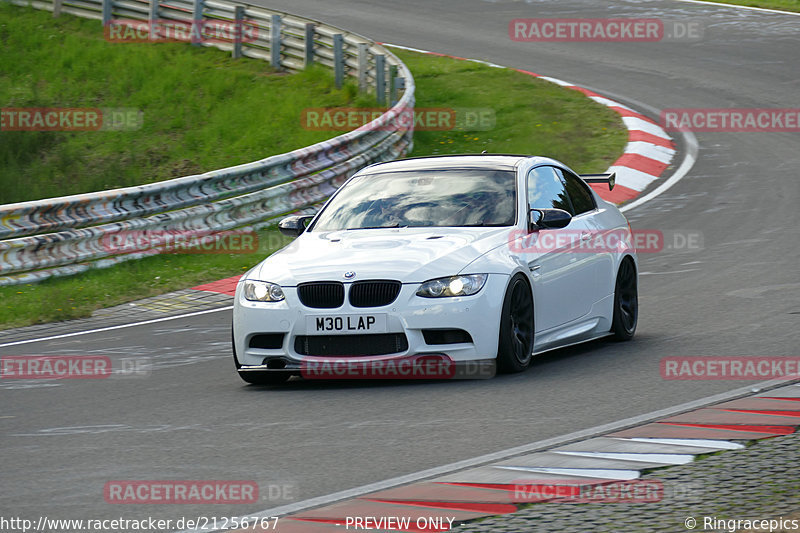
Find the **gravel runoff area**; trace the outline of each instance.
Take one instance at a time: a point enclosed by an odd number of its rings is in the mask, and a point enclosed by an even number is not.
[[[657,503],[560,503],[552,502],[532,504],[516,513],[469,523],[453,529],[455,533],[516,532],[647,532],[651,531],[678,532],[696,531],[711,532],[741,532],[770,531],[769,527],[763,529],[761,524],[747,524],[744,520],[797,520],[771,532],[800,531],[800,472],[797,461],[800,456],[800,432],[788,435],[761,440],[743,449],[726,451],[698,458],[693,463],[656,469],[642,475],[641,479],[659,481],[663,484],[663,498]]]

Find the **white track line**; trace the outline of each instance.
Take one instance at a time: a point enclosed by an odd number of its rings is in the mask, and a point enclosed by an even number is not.
[[[581,451],[561,451],[553,450],[552,453],[563,455],[596,459],[604,459],[622,461],[653,463],[660,463],[677,465],[690,463],[694,460],[695,456],[690,454],[678,454],[674,453],[670,454],[665,453],[609,452]]]
[[[693,133],[689,132],[682,132],[686,146],[686,152],[682,163],[672,176],[652,191],[621,207],[620,211],[625,212],[642,205],[654,199],[665,192],[681,180],[691,169],[695,163],[699,147],[697,140]]]
[[[635,130],[642,131],[649,134],[654,135],[663,139],[670,140],[669,135],[655,122],[651,120],[646,120],[636,117],[622,117],[622,120],[628,130]]]
[[[701,0],[677,0],[679,1],[714,6],[759,11],[766,12],[789,15],[800,16],[800,13],[796,12],[787,11],[756,7],[739,5],[717,2],[712,2]]]
[[[676,151],[676,150],[646,142],[636,141],[629,141],[626,147],[625,153],[639,155],[658,161],[665,164],[669,164]]]
[[[184,318],[233,309],[233,305],[224,307],[194,312],[173,316],[148,320],[144,321],[82,331],[64,334],[12,342],[0,344],[0,347],[5,347],[46,341],[83,335],[108,331],[156,323]]]
[[[620,103],[605,97],[595,96],[589,96],[590,99],[605,106],[610,107],[618,107],[630,111],[635,112],[637,111],[633,109]]]
[[[613,165],[606,171],[611,172],[616,172],[616,183],[641,194],[647,188],[659,178],[652,174],[623,165]]]
[[[640,470],[608,469],[576,468],[544,467],[510,466],[504,465],[493,467],[500,469],[515,471],[546,474],[560,476],[583,477],[593,479],[626,480],[634,480],[640,478]]]
[[[657,444],[663,444],[679,446],[684,446],[732,450],[742,449],[746,447],[741,444],[733,442],[719,440],[699,439],[663,438],[633,438],[611,437],[618,440]]]

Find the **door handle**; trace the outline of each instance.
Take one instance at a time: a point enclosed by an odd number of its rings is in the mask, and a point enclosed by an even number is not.
[[[589,240],[591,237],[591,233],[589,232],[585,232],[581,233],[581,240],[584,241]]]

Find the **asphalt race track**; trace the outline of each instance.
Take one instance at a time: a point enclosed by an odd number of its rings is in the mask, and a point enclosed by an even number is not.
[[[632,343],[601,342],[553,352],[536,360],[527,373],[481,381],[343,384],[294,381],[278,388],[244,386],[234,371],[229,348],[230,310],[100,333],[0,348],[3,354],[61,354],[151,358],[155,368],[148,376],[26,384],[0,382],[0,516],[72,518],[235,516],[311,498],[649,412],[742,386],[736,381],[665,381],[659,373],[659,359],[668,356],[798,356],[800,321],[800,138],[797,133],[698,133],[699,157],[689,174],[664,194],[626,214],[635,228],[699,232],[703,249],[669,249],[641,256],[640,325]],[[660,108],[800,108],[800,17],[670,0],[613,1],[409,0],[404,2],[345,0],[263,0],[264,5],[329,22],[380,41],[495,62],[571,81],[657,117]],[[523,18],[647,17],[701,22],[705,36],[698,42],[608,43],[515,43],[508,36],[509,20]],[[106,481],[132,479],[256,480],[263,500],[251,505],[179,506],[109,505],[102,498]]]

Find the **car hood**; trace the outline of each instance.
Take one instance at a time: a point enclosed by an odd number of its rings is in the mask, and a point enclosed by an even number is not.
[[[388,228],[317,232],[313,231],[302,235],[286,247],[266,259],[250,273],[249,278],[277,283],[283,286],[293,286],[299,283],[324,280],[335,281],[354,281],[370,279],[394,279],[406,283],[422,282],[433,278],[457,274],[470,263],[492,249],[506,244],[510,228],[482,228]],[[344,277],[344,272],[355,272],[351,280]]]

